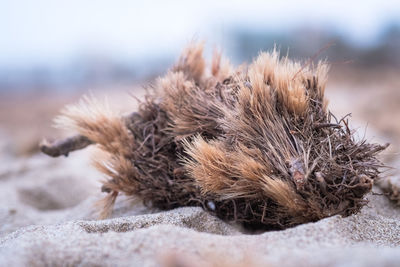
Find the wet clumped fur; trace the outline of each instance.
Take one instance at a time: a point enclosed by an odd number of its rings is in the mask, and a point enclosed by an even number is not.
[[[276,50],[261,53],[249,66],[233,67],[216,52],[209,67],[203,57],[203,45],[193,43],[184,52],[173,68],[163,77],[159,78],[140,105],[138,110],[122,117],[92,98],[84,98],[78,105],[66,107],[62,116],[58,118],[58,124],[76,131],[78,135],[67,140],[54,143],[42,143],[41,148],[47,155],[58,156],[94,143],[100,150],[93,158],[95,166],[106,175],[102,189],[107,195],[102,203],[103,218],[109,214],[118,195],[122,194],[141,198],[146,205],[164,210],[185,206],[200,206],[224,220],[240,222],[247,226],[268,229],[281,229],[339,214],[345,216],[357,213],[367,202],[364,197],[372,188],[373,183],[379,177],[382,164],[376,157],[387,145],[370,144],[363,140],[357,140],[349,127],[347,118],[337,118],[328,111],[324,91],[326,86],[328,66],[325,62],[307,66],[280,56]]]

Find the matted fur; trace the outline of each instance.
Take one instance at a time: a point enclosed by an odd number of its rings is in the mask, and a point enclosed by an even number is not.
[[[194,44],[186,49],[176,65],[163,77],[158,79],[153,92],[148,94],[136,113],[123,117],[114,114],[107,108],[100,107],[98,103],[88,99],[77,106],[67,108],[59,122],[86,137],[106,153],[106,157],[94,158],[95,166],[109,178],[104,182],[103,191],[109,193],[104,203],[104,217],[108,214],[118,194],[140,197],[148,205],[162,209],[198,205],[226,220],[234,220],[252,226],[261,226],[271,229],[284,228],[338,214],[345,216],[358,212],[366,202],[363,197],[370,191],[374,180],[378,177],[381,164],[375,156],[386,147],[369,143],[364,140],[355,140],[346,119],[337,120],[327,109],[327,102],[324,96],[328,67],[324,61],[314,66],[303,66],[286,58],[280,58],[279,52],[261,53],[248,67],[234,68],[219,53],[215,54],[209,70],[202,55],[203,46]]]

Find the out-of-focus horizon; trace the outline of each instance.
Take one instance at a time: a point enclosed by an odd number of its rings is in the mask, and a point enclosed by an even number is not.
[[[15,0],[3,0],[0,4],[0,91],[2,95],[14,92],[73,91],[84,88],[103,87],[141,82],[164,72],[173,62],[183,47],[193,39],[206,41],[206,51],[210,56],[212,48],[220,48],[235,64],[251,60],[261,50],[270,50],[276,44],[284,56],[288,53],[290,57],[307,59],[313,57],[323,47],[329,47],[317,55],[317,59],[327,59],[337,65],[349,65],[357,69],[398,69],[400,65],[400,4],[396,1],[338,1],[324,2],[312,0],[306,1],[255,1],[159,1],[61,1],[41,0],[37,1]]]

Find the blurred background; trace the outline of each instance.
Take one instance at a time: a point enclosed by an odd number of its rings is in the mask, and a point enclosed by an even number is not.
[[[122,110],[136,107],[129,94],[143,95],[143,87],[148,86],[154,78],[164,73],[172,64],[186,44],[194,40],[206,40],[206,57],[211,57],[213,49],[218,48],[235,64],[251,61],[261,50],[270,50],[276,45],[284,55],[305,61],[310,60],[328,59],[332,65],[327,93],[330,100],[330,108],[342,115],[352,112],[356,126],[371,128],[372,136],[389,141],[396,147],[399,142],[400,124],[400,2],[379,0],[363,1],[294,1],[259,1],[255,0],[239,1],[160,1],[135,1],[75,0],[63,1],[41,0],[0,0],[0,136],[8,152],[19,157],[37,152],[37,143],[42,137],[59,136],[59,132],[51,129],[52,119],[64,105],[78,100],[81,95],[90,92],[101,97],[107,95],[114,107]]]

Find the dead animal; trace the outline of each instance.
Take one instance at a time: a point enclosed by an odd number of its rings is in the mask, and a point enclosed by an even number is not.
[[[43,142],[40,150],[51,156],[67,155],[72,151],[94,144],[103,152],[94,155],[94,164],[108,178],[103,183],[102,191],[107,194],[103,203],[102,217],[108,216],[118,195],[122,194],[141,198],[146,205],[164,210],[185,206],[199,206],[225,220],[236,221],[250,227],[261,227],[265,229],[281,229],[335,215],[348,216],[358,212],[367,202],[364,197],[371,189],[374,182],[380,175],[382,165],[376,156],[388,145],[370,144],[363,140],[357,140],[349,126],[347,117],[339,119],[329,112],[324,94],[327,78],[328,64],[324,62],[303,65],[280,56],[276,50],[260,54],[250,65],[234,68],[219,54],[215,54],[208,68],[203,57],[203,45],[194,43],[185,50],[175,66],[159,79],[141,102],[137,111],[121,117],[92,98],[85,98],[77,105],[65,107],[62,116],[57,119],[58,124],[76,131],[78,136],[52,143]]]

